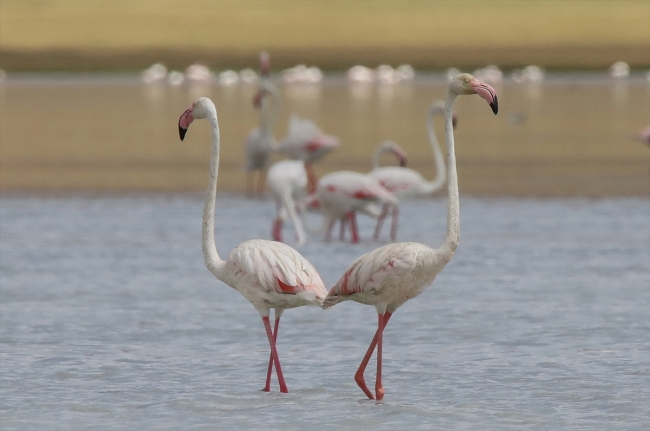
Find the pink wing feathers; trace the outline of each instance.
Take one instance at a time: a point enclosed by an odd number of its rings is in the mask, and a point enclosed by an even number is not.
[[[279,293],[296,294],[311,292],[318,298],[322,299],[327,295],[327,291],[315,268],[308,261],[292,248],[282,243],[262,240],[251,240],[243,243],[231,251],[229,261],[235,263],[261,286],[266,290]]]

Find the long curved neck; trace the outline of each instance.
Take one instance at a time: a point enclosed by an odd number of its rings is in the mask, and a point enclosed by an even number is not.
[[[372,162],[372,167],[373,169],[377,169],[380,167],[379,164],[381,156],[390,150],[388,149],[382,145],[377,148],[377,149],[373,155]]]
[[[448,92],[445,103],[445,130],[447,149],[447,163],[448,167],[447,174],[447,182],[448,200],[447,229],[445,239],[441,247],[442,251],[448,254],[450,260],[459,244],[460,225],[459,202],[458,180],[456,166],[452,117],[452,107],[457,96],[451,92]]]
[[[446,170],[444,158],[442,153],[435,133],[433,121],[434,117],[439,111],[435,104],[430,107],[427,118],[427,130],[430,144],[433,152],[435,165],[436,165],[436,176],[433,181],[427,182],[423,189],[423,193],[432,193],[441,188],[445,181]]]
[[[270,98],[264,97],[260,113],[260,133],[264,135],[271,136],[273,135],[273,130],[275,126],[279,112],[279,108],[281,103],[281,97],[279,92],[275,86],[269,81],[266,79],[261,83],[261,87],[268,91],[271,96]]]
[[[212,142],[210,164],[210,178],[203,213],[202,240],[202,248],[205,263],[207,267],[217,278],[222,279],[223,270],[225,266],[225,262],[219,256],[216,248],[214,230],[215,207],[216,199],[220,146],[220,136],[217,116],[216,113],[208,117],[212,131]]]

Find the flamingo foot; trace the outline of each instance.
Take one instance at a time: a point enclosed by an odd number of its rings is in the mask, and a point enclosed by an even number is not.
[[[355,380],[357,384],[360,388],[366,395],[369,399],[375,399],[374,395],[372,393],[367,386],[363,375],[363,372],[358,372],[362,370],[359,370],[355,375]]]
[[[382,401],[384,397],[385,393],[383,386],[379,386],[381,387],[376,387],[376,400],[378,401]]]

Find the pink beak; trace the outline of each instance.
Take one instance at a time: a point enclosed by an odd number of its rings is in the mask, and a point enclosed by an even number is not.
[[[179,129],[179,133],[181,141],[183,141],[186,133],[189,126],[193,120],[193,116],[192,112],[193,110],[193,106],[184,111],[182,115],[180,116],[178,124]]]
[[[264,90],[259,90],[255,95],[253,99],[253,104],[256,110],[261,108],[262,100],[265,94]]]
[[[406,167],[407,163],[407,158],[406,154],[400,151],[395,150],[394,153],[397,158],[399,162],[399,166],[402,167]]]
[[[496,115],[498,111],[498,102],[496,93],[494,89],[490,86],[475,78],[469,83],[473,91],[488,102],[494,114]]]

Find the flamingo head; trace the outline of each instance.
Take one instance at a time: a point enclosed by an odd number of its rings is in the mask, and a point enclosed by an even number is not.
[[[269,76],[270,70],[270,57],[268,53],[269,52],[263,51],[260,54],[260,75],[265,78]]]
[[[498,102],[495,90],[490,86],[484,83],[468,73],[462,73],[455,76],[449,83],[449,91],[450,91],[457,95],[462,95],[477,94],[488,102],[494,114],[496,115],[498,111]]]
[[[208,117],[212,113],[216,113],[216,109],[214,103],[208,98],[204,97],[200,97],[193,102],[190,108],[186,109],[180,117],[178,123],[180,140],[183,141],[190,124],[196,119],[203,119]]]
[[[381,145],[381,152],[390,152],[397,158],[400,167],[406,167],[407,161],[407,157],[406,152],[395,142],[390,140],[386,140]]]

